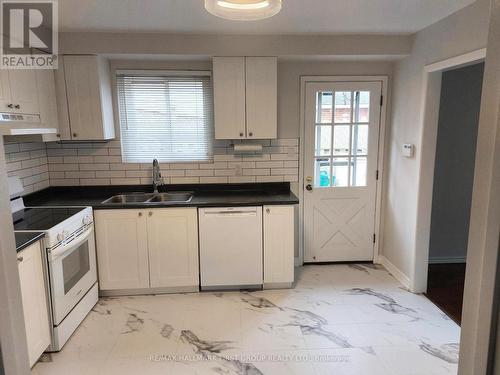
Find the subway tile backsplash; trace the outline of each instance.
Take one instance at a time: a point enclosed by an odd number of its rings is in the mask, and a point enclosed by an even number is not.
[[[24,187],[25,194],[27,194],[49,187],[49,169],[47,155],[46,144],[41,142],[35,142],[31,143],[5,143],[5,155],[7,166],[7,170],[8,176],[16,176],[20,177]]]
[[[295,139],[253,140],[249,142],[263,144],[262,152],[240,154],[234,153],[232,145],[233,141],[215,141],[214,148],[214,161],[207,163],[188,163],[176,164],[160,163],[162,175],[166,184],[227,183],[278,182],[286,181],[291,182],[298,182],[299,140]],[[121,148],[119,140],[105,143],[47,143],[47,159],[51,186],[98,185],[122,185],[151,184],[152,163],[144,164],[121,163]]]

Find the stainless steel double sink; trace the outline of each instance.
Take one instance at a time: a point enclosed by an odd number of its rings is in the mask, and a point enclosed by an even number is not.
[[[136,193],[122,194],[116,195],[102,202],[102,204],[130,205],[139,204],[152,204],[150,205],[169,203],[187,203],[191,201],[193,197],[193,194],[189,192],[174,192],[170,193]]]

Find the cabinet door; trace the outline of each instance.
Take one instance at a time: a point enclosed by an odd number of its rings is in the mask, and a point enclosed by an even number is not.
[[[64,56],[64,66],[68,109],[72,140],[103,140],[104,138],[99,75],[98,60],[98,56]]]
[[[166,209],[156,209],[148,211],[148,239],[150,262],[151,287],[182,287],[199,286],[198,238],[197,215],[197,208],[168,208]]]
[[[13,104],[20,107],[14,109],[14,112],[32,114],[39,114],[38,89],[37,87],[36,70],[23,70],[19,69],[17,70],[9,70],[8,74],[12,105]]]
[[[0,112],[13,112],[13,109],[8,106],[13,104],[12,103],[9,82],[9,74],[8,70],[0,69]]]
[[[246,57],[246,120],[247,138],[252,139],[272,139],[277,138],[277,59],[274,57]]]
[[[294,280],[294,206],[264,206],[264,283],[292,283]]]
[[[246,137],[245,100],[245,57],[215,57],[213,61],[214,110],[215,128],[215,139],[242,139]]]
[[[54,75],[54,71],[47,69],[41,69],[36,71],[37,82],[41,119],[43,126],[53,128],[59,129],[58,118],[58,110],[56,100],[56,93]]]
[[[57,104],[59,128],[60,140],[64,141],[67,140],[71,140],[71,133],[67,95],[64,66],[64,58],[61,57],[59,60],[58,67],[54,72],[55,78],[55,84]]]
[[[42,260],[42,250],[40,242],[38,242],[21,251],[18,255],[18,268],[20,280],[23,309],[30,366],[34,364],[49,345],[51,339],[50,334],[48,310],[44,276],[44,270]]]
[[[143,210],[95,210],[96,248],[98,263],[100,290],[115,290],[149,288],[149,277],[148,256],[147,219]]]

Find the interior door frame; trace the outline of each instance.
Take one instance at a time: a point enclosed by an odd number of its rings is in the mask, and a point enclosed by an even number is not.
[[[298,185],[299,203],[299,252],[298,265],[303,265],[305,252],[304,219],[304,184],[305,150],[304,144],[305,138],[305,123],[306,87],[307,83],[350,82],[380,82],[382,86],[382,94],[383,98],[380,115],[380,124],[378,144],[377,168],[379,175],[376,186],[375,225],[375,239],[373,259],[374,263],[379,263],[379,252],[383,242],[383,223],[382,200],[384,193],[384,182],[385,178],[384,167],[384,161],[386,146],[386,127],[388,96],[388,87],[389,77],[384,75],[368,76],[308,76],[300,76],[300,123],[299,146],[300,151],[299,156],[299,181]]]
[[[418,194],[416,232],[414,252],[411,259],[412,267],[408,286],[413,293],[425,293],[427,289],[430,232],[434,179],[435,161],[440,103],[442,74],[446,71],[480,63],[486,58],[486,47],[424,66],[423,77],[422,99],[420,108],[421,134],[421,151],[419,157],[420,167],[418,187]]]

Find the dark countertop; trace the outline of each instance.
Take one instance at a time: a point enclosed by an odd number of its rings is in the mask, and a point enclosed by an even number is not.
[[[291,192],[289,183],[258,183],[256,184],[229,184],[167,185],[160,187],[160,192],[171,192],[188,191],[193,193],[193,199],[189,202],[167,202],[151,204],[138,203],[130,204],[103,204],[102,202],[114,195],[123,193],[142,192],[151,193],[153,188],[149,185],[119,186],[58,187],[51,187],[24,197],[25,206],[91,206],[95,209],[151,208],[160,207],[217,207],[240,206],[281,205],[294,205],[299,203],[298,198]]]
[[[43,232],[15,232],[16,250],[18,252],[19,252],[27,247],[32,244],[42,239],[45,235]]]

